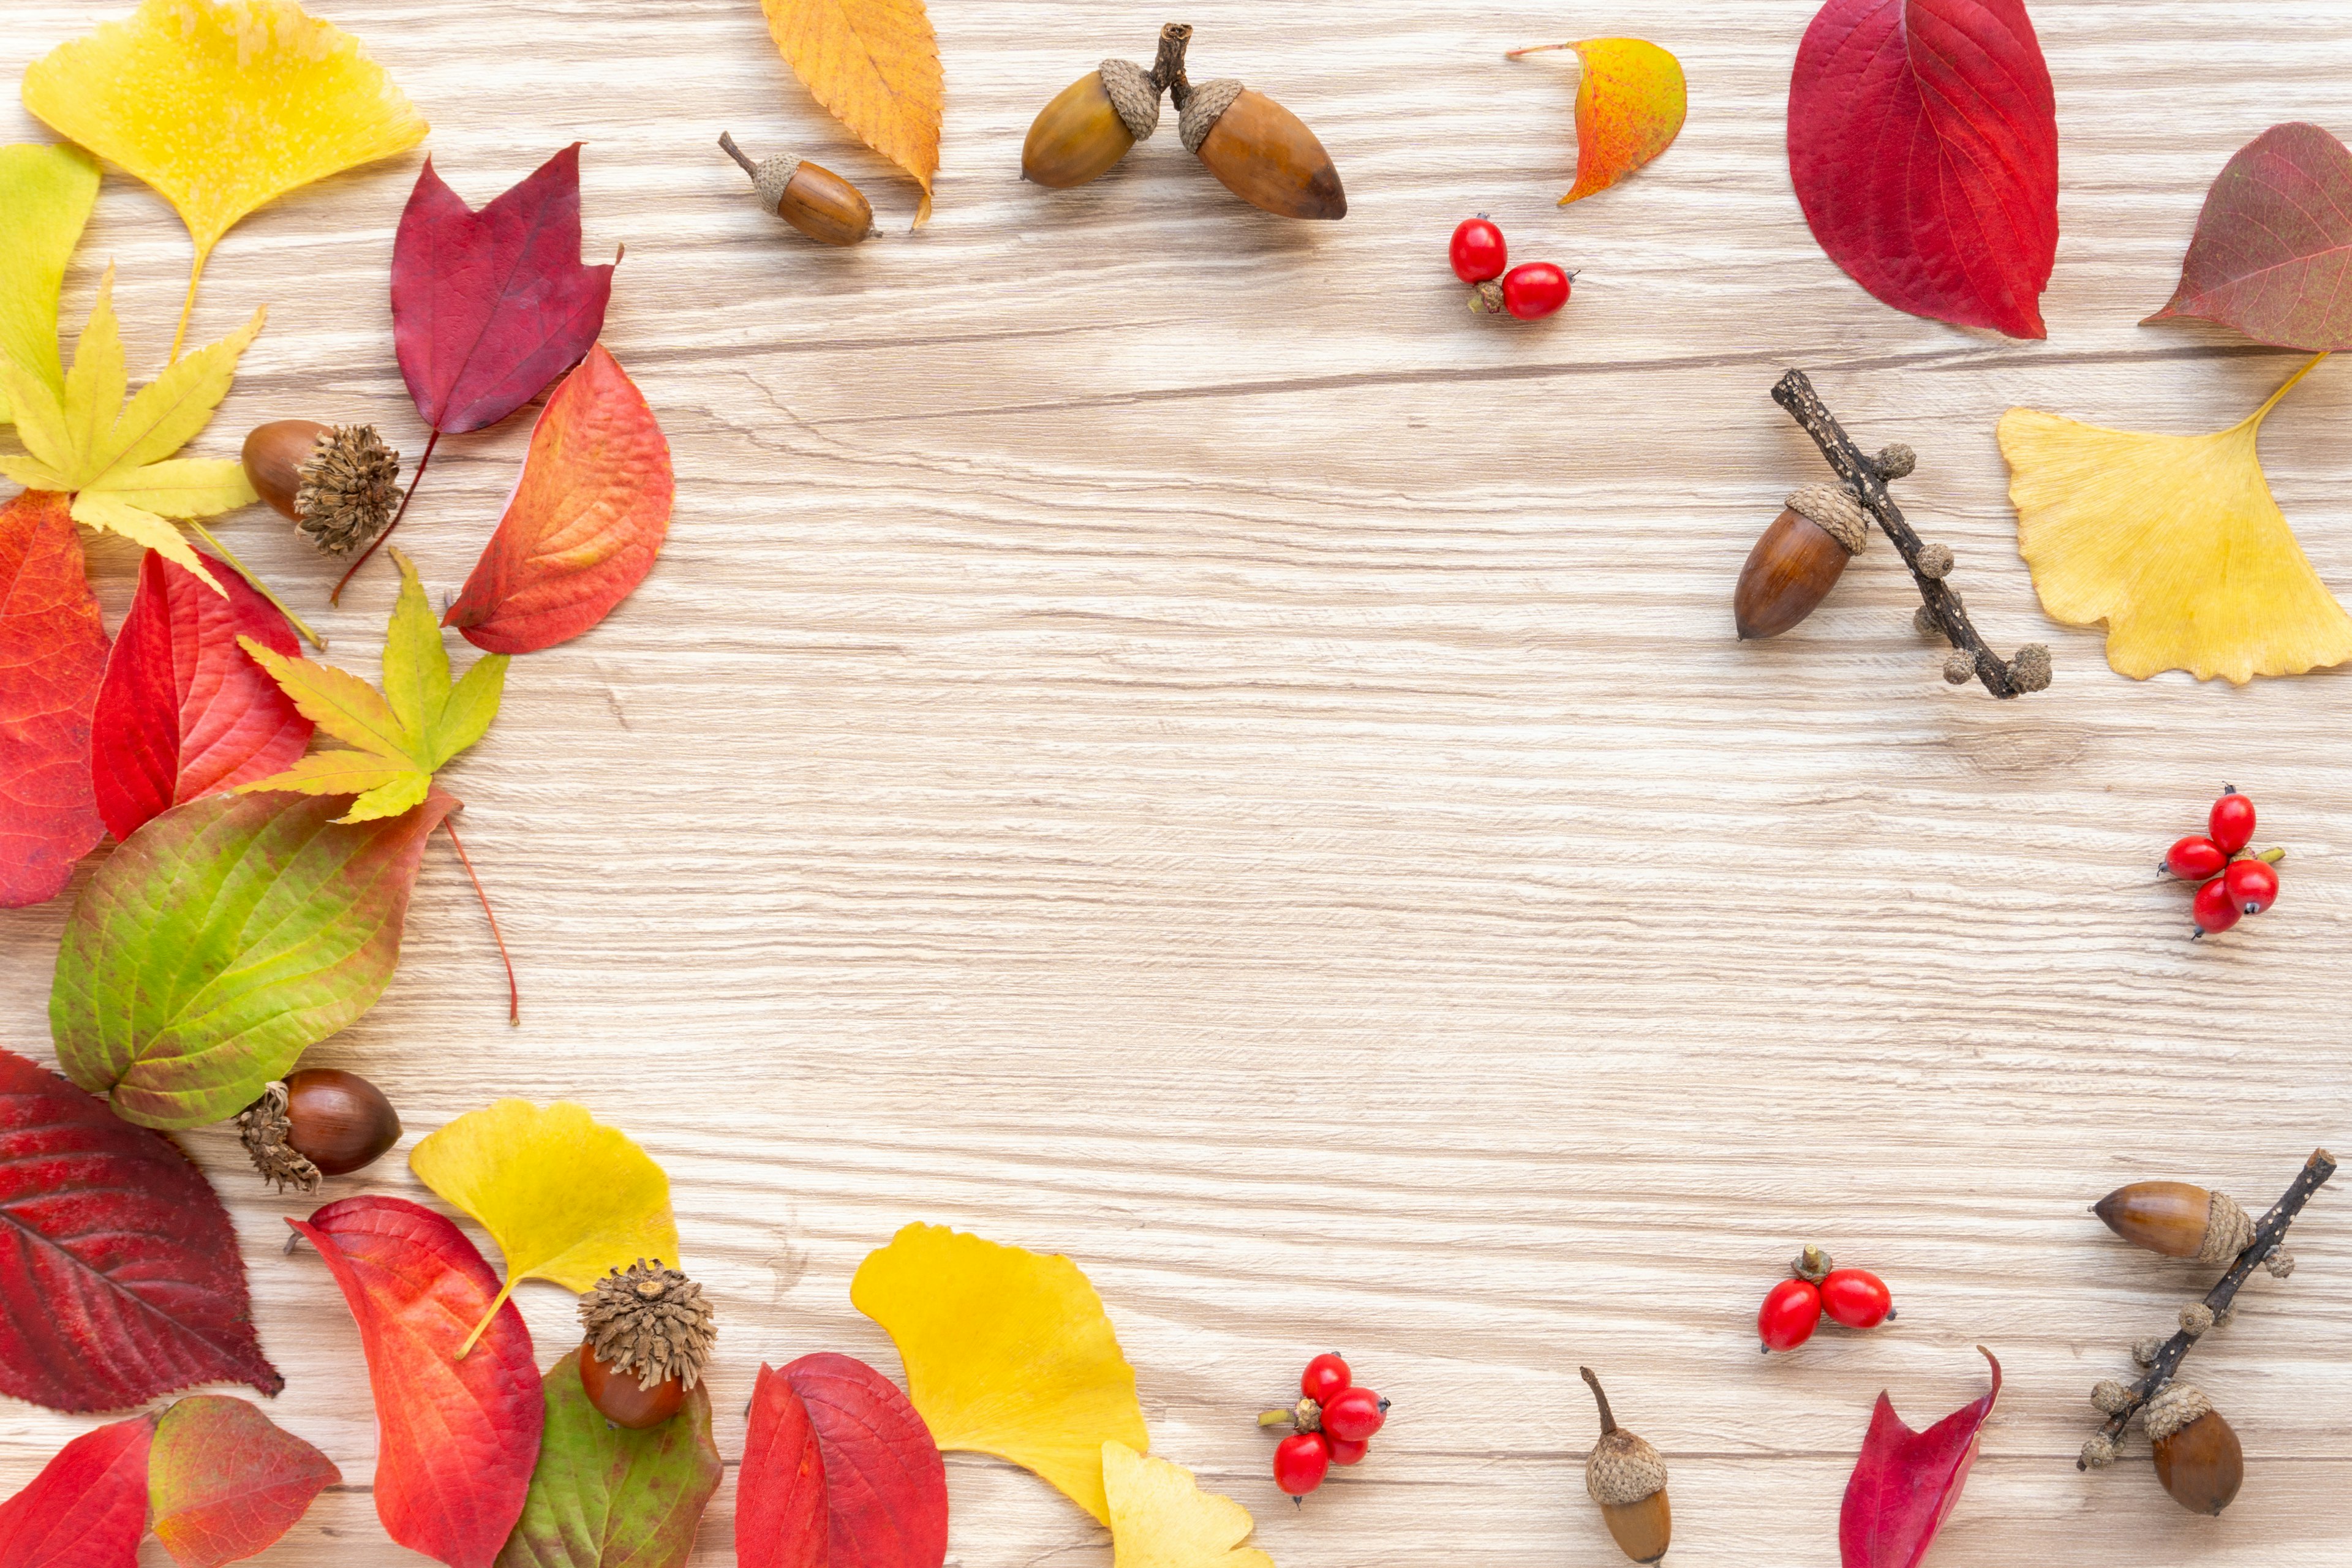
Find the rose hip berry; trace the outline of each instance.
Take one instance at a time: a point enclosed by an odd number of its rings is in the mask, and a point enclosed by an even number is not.
[[[1301,1396],[1319,1403],[1326,1403],[1351,1384],[1351,1373],[1347,1363],[1338,1353],[1327,1352],[1315,1357],[1307,1364],[1300,1380]]]
[[[1856,1268],[1842,1268],[1832,1271],[1822,1280],[1819,1288],[1822,1311],[1834,1321],[1850,1329],[1864,1330],[1874,1328],[1895,1314],[1890,1291],[1882,1280],[1868,1271]]]
[[[1515,268],[1502,277],[1502,289],[1505,310],[1519,320],[1540,319],[1559,310],[1567,302],[1572,290],[1569,275],[1555,263],[1532,261]]]
[[[2225,785],[2223,794],[2211,807],[2209,819],[2209,837],[2226,854],[2233,855],[2246,847],[2253,836],[2256,825],[2256,812],[2251,801],[2235,791],[2233,786]]]
[[[1277,1447],[1273,1462],[1274,1478],[1279,1489],[1297,1500],[1315,1490],[1324,1482],[1332,1458],[1324,1436],[1319,1431],[1304,1431],[1285,1437]]]
[[[2229,899],[2246,915],[2259,914],[2268,910],[2276,899],[2280,885],[2277,872],[2272,865],[2261,859],[2242,859],[2230,863],[2222,879]]]
[[[2258,819],[2250,798],[2226,784],[2209,812],[2208,834],[2181,838],[2167,855],[2162,868],[2178,878],[2198,884],[2192,905],[2192,940],[2229,930],[2247,916],[2263,913],[2274,904],[2281,888],[2275,866],[2286,853],[2276,847],[2255,854],[2249,847]]]
[[[1792,1266],[1790,1278],[1779,1282],[1768,1295],[1758,1317],[1758,1331],[1765,1351],[1790,1351],[1809,1341],[1824,1313],[1839,1326],[1859,1330],[1872,1329],[1895,1316],[1890,1290],[1880,1278],[1862,1268],[1837,1268],[1822,1248],[1808,1245]]]
[[[1257,1417],[1260,1427],[1287,1427],[1291,1431],[1278,1445],[1274,1459],[1275,1479],[1279,1489],[1297,1500],[1321,1485],[1330,1465],[1354,1466],[1366,1458],[1370,1438],[1382,1427],[1391,1403],[1372,1389],[1354,1385],[1349,1363],[1339,1354],[1328,1352],[1311,1358],[1299,1377],[1300,1399],[1292,1406],[1265,1411]]]
[[[1475,285],[1501,276],[1507,267],[1507,247],[1499,227],[1483,216],[1464,220],[1454,232],[1449,247],[1449,259],[1455,275],[1465,284]]]
[[[1334,1436],[1328,1432],[1323,1434],[1331,1461],[1335,1465],[1350,1466],[1360,1462],[1368,1451],[1368,1440],[1350,1441]]]
[[[1379,1431],[1385,1419],[1386,1403],[1372,1390],[1350,1386],[1322,1405],[1320,1418],[1321,1428],[1330,1436],[1349,1442],[1365,1442]]]
[[[1758,1315],[1758,1331],[1765,1352],[1792,1351],[1810,1340],[1822,1315],[1821,1289],[1812,1282],[1802,1279],[1783,1279],[1769,1292]]]
[[[2193,936],[2197,937],[2226,931],[2238,923],[2242,917],[2242,910],[2230,895],[2226,878],[2215,878],[2200,887],[2192,904]]]
[[[2221,873],[2229,862],[2229,855],[2210,838],[2200,835],[2184,837],[2175,844],[2166,857],[2162,868],[2181,880],[2201,882]]]

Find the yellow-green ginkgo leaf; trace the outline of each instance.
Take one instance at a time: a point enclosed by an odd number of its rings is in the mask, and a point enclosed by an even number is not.
[[[411,1169],[439,1195],[483,1224],[505,1257],[506,1279],[499,1296],[459,1351],[468,1350],[520,1279],[542,1279],[584,1293],[607,1271],[644,1259],[677,1264],[679,1249],[666,1173],[621,1131],[597,1122],[579,1105],[562,1101],[542,1108],[519,1099],[503,1099],[457,1119],[417,1143],[410,1157]]]
[[[1105,1442],[1100,1457],[1114,1545],[1114,1568],[1274,1568],[1273,1560],[1265,1551],[1241,1546],[1255,1528],[1249,1510],[1228,1497],[1202,1490],[1190,1469],[1141,1453],[1123,1443]]]
[[[99,167],[86,153],[71,146],[25,143],[0,147],[0,353],[44,382],[62,399],[65,379],[58,342],[58,308],[64,272],[94,204],[99,186]],[[0,390],[0,426],[12,422],[11,397]]]
[[[146,0],[134,16],[61,45],[26,70],[21,92],[26,107],[64,135],[126,169],[163,195],[179,212],[195,245],[188,302],[207,257],[222,237],[246,216],[280,195],[332,174],[398,153],[423,140],[428,126],[383,69],[367,58],[356,40],[287,0]],[[184,309],[174,358],[188,321]]]
[[[2107,624],[2107,657],[2113,669],[2137,679],[2174,668],[2241,684],[2258,675],[2293,674],[2352,659],[2352,618],[2321,583],[2270,492],[2257,452],[2260,426],[2286,393],[2320,362],[2315,358],[2250,416],[2228,429],[2195,437],[2104,429],[2030,409],[2012,409],[2001,420],[1998,437],[2011,470],[2011,496],[2019,514],[2019,543],[2043,605],[2052,617],[2072,625]]]
[[[1133,1378],[1100,1300],[1084,1274],[1066,1258],[1032,1253],[940,1226],[912,1224],[864,1260],[851,1282],[851,1301],[891,1334],[906,1367],[910,1398],[941,1449],[986,1452],[1032,1469],[1106,1524],[1111,1520],[1104,1489],[1102,1450],[1107,1441],[1141,1449],[1150,1444]]]

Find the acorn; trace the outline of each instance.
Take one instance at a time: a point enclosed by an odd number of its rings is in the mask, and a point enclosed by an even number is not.
[[[1089,183],[1117,164],[1138,142],[1148,140],[1156,129],[1160,112],[1160,94],[1178,69],[1192,28],[1184,24],[1169,24],[1160,30],[1159,66],[1150,73],[1130,61],[1110,58],[1056,95],[1035,118],[1024,142],[1022,177],[1049,188],[1066,189]]]
[[[366,1167],[391,1149],[403,1133],[400,1121],[391,1102],[376,1086],[358,1074],[333,1068],[305,1068],[266,1086],[263,1095],[236,1117],[240,1138],[260,1175],[283,1189],[291,1184],[305,1192],[316,1191],[323,1175],[343,1175]]]
[[[1233,192],[1262,209],[1286,217],[1339,220],[1347,211],[1345,193],[1330,157],[1315,134],[1286,108],[1232,79],[1217,79],[1193,86],[1180,76],[1172,82],[1182,142]]]
[[[1592,1391],[1599,1408],[1602,1434],[1588,1459],[1586,1474],[1588,1491],[1600,1506],[1613,1540],[1630,1559],[1640,1563],[1656,1563],[1668,1551],[1671,1531],[1666,1467],[1652,1444],[1615,1425],[1609,1401],[1595,1373],[1588,1367],[1580,1367],[1580,1374]]]
[[[264,424],[250,431],[242,448],[242,464],[247,480],[260,499],[292,521],[316,548],[331,555],[345,555],[373,540],[392,521],[398,500],[399,454],[387,447],[373,426],[331,426],[309,419],[287,419]]]
[[[2255,1240],[2256,1224],[2244,1209],[2226,1194],[2181,1182],[2152,1181],[2131,1184],[2110,1194],[2093,1205],[2093,1212],[2114,1232],[2126,1241],[2164,1256],[2218,1265],[2232,1260]]]
[[[818,164],[787,156],[772,157],[754,163],[725,132],[719,143],[751,177],[758,204],[818,243],[837,247],[854,246],[866,237],[874,227],[871,204],[853,184]]]
[[[675,1415],[703,1373],[715,1337],[715,1317],[698,1285],[678,1270],[640,1258],[628,1269],[614,1268],[581,1300],[580,1317],[584,1331],[579,1363],[582,1384],[591,1402],[614,1426],[635,1430],[656,1426]]]
[[[2147,1405],[2143,1419],[2152,1443],[2158,1477],[2167,1492],[2184,1508],[2200,1514],[2219,1515],[2236,1496],[2243,1481],[2243,1451],[2238,1436],[2200,1391],[2191,1386],[2170,1383]]]

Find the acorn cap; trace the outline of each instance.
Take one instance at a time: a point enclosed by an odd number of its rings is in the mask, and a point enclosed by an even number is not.
[[[1857,497],[1841,484],[1819,483],[1801,487],[1789,495],[1785,506],[1814,522],[1840,544],[1850,557],[1862,552],[1868,537],[1869,518]]]
[[[636,1368],[641,1388],[649,1390],[675,1375],[688,1391],[699,1381],[715,1339],[715,1317],[698,1285],[678,1270],[640,1258],[629,1269],[614,1268],[580,1303],[580,1319],[593,1355],[617,1375]]]
[[[1135,142],[1149,140],[1160,120],[1161,89],[1152,82],[1148,72],[1133,62],[1118,58],[1102,60],[1098,72],[1107,95]]]
[[[373,426],[329,426],[317,437],[310,454],[298,469],[295,505],[298,529],[320,551],[334,555],[347,554],[375,538],[389,524],[398,500],[399,456],[383,443]]]
[[[2231,1261],[2253,1241],[2257,1226],[2242,1206],[2224,1193],[2214,1191],[2210,1194],[2205,1236],[2195,1258],[2201,1263],[2215,1264]]]
[[[2044,645],[2030,644],[2021,647],[2011,663],[2009,670],[2011,685],[2021,693],[2035,692],[2048,689],[2052,677],[2052,660],[2050,649]]]
[[[1667,1488],[1667,1470],[1661,1456],[1649,1442],[1622,1428],[1602,1434],[1588,1459],[1586,1476],[1589,1494],[1602,1506],[1618,1506],[1639,1502]]]
[[[262,1096],[238,1114],[236,1121],[240,1139],[257,1172],[282,1193],[289,1184],[306,1193],[316,1191],[322,1176],[316,1165],[289,1144],[290,1121],[287,1114],[289,1097],[289,1086],[281,1080],[268,1083]]]
[[[2151,1441],[2162,1441],[2213,1411],[2213,1405],[2201,1391],[2194,1386],[2176,1383],[2168,1384],[2153,1397],[2145,1407],[2144,1420],[2147,1435]]]
[[[1216,79],[1193,86],[1180,112],[1180,137],[1187,151],[1196,154],[1217,121],[1245,88],[1238,79]]]

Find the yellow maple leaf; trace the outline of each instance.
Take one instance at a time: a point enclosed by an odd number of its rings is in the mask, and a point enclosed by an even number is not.
[[[2011,498],[2019,513],[2019,544],[2046,612],[2071,626],[2107,622],[2107,660],[2117,672],[2139,679],[2176,668],[2242,684],[2256,675],[2293,674],[2352,659],[2352,618],[2321,584],[2268,489],[2258,453],[2259,427],[2279,401],[2326,356],[2308,363],[2247,419],[2228,429],[2194,437],[2104,429],[2031,409],[2011,409],[2000,422],[1998,437],[2011,469]]]
[[[0,226],[0,354],[40,378],[62,399],[65,378],[58,345],[58,308],[64,272],[94,204],[99,186],[99,169],[85,153],[70,146],[25,143],[0,147],[0,210],[7,218]],[[0,389],[0,426],[12,422],[12,399]]]
[[[885,1328],[901,1352],[912,1401],[941,1449],[987,1452],[1033,1470],[1105,1523],[1111,1521],[1104,1488],[1102,1449],[1106,1441],[1145,1448],[1150,1441],[1136,1394],[1134,1376],[1097,1295],[1082,1272],[1066,1258],[1032,1253],[941,1226],[911,1224],[862,1262],[850,1286],[853,1304]]]
[[[421,142],[429,128],[385,72],[364,55],[356,40],[287,0],[147,0],[130,21],[103,24],[87,37],[66,42],[26,70],[21,93],[26,107],[64,135],[126,169],[171,201],[189,230],[196,249],[173,357],[177,359],[201,271],[215,245],[242,218],[277,197],[328,175],[394,154]]]
[[[761,0],[772,36],[792,68],[820,103],[870,147],[908,172],[922,189],[915,226],[928,219],[938,164],[944,83],[935,33],[922,0]]]
[[[1123,1443],[1105,1442],[1100,1455],[1114,1546],[1114,1568],[1274,1568],[1272,1557],[1262,1550],[1240,1546],[1254,1530],[1254,1519],[1244,1507],[1227,1497],[1202,1490],[1190,1469],[1141,1453]]]
[[[583,1293],[609,1270],[645,1258],[677,1264],[679,1248],[666,1173],[621,1131],[598,1123],[578,1104],[560,1101],[542,1109],[520,1099],[504,1099],[460,1117],[420,1142],[410,1154],[411,1169],[436,1194],[485,1226],[505,1256],[506,1276],[502,1289],[458,1352],[468,1352],[518,1282],[525,1279],[547,1279]]]

